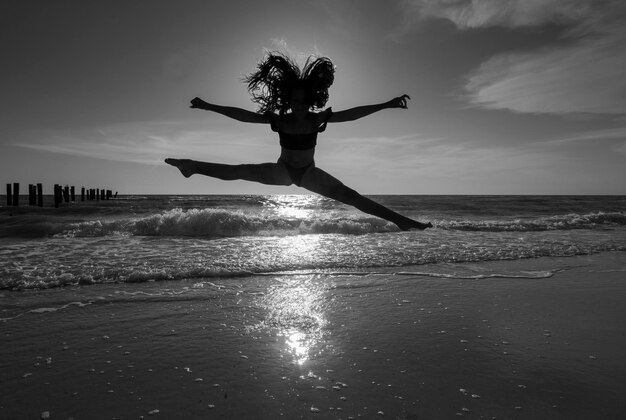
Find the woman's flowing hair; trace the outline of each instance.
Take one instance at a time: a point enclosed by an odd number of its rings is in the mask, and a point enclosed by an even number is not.
[[[259,113],[277,112],[284,114],[290,107],[289,101],[292,89],[300,87],[305,89],[308,101],[313,109],[323,108],[329,97],[328,90],[334,80],[334,65],[328,57],[309,57],[302,69],[290,58],[282,53],[274,52],[269,52],[264,60],[258,64],[257,71],[244,78],[253,101],[259,104]]]

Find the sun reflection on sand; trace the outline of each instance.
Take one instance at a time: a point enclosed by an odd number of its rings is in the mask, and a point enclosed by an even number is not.
[[[303,365],[325,347],[324,339],[324,328],[326,324],[325,310],[324,287],[316,282],[314,276],[296,276],[281,280],[276,284],[270,287],[266,294],[262,297],[262,305],[268,311],[264,323],[266,327],[275,330],[277,336],[284,340],[285,351],[290,354],[296,364]]]
[[[297,330],[287,332],[288,335],[285,338],[285,342],[290,352],[294,356],[295,362],[299,365],[303,365],[309,358],[309,353],[312,346],[306,334],[302,332]]]

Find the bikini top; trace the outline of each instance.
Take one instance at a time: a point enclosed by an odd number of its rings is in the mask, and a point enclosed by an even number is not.
[[[283,132],[276,125],[276,114],[269,114],[270,122],[272,131],[278,132],[281,147],[290,150],[305,150],[313,148],[316,146],[317,134],[325,130],[329,119],[330,119],[333,114],[332,109],[328,108],[325,112],[324,120],[317,130],[309,133],[300,133],[296,134]]]

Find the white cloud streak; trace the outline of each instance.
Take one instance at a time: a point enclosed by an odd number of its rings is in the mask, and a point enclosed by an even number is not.
[[[450,139],[424,137],[418,134],[393,137],[345,138],[324,146],[320,152],[319,164],[323,169],[327,168],[333,173],[337,171],[357,178],[368,174],[368,185],[387,189],[392,187],[394,182],[404,186],[421,185],[416,191],[436,193],[436,187],[429,186],[430,181],[435,179],[449,184],[450,190],[456,193],[483,191],[482,185],[493,186],[492,180],[494,176],[502,178],[503,188],[495,188],[500,192],[506,191],[504,186],[514,182],[516,178],[536,177],[552,166],[558,156],[536,148],[523,146],[478,148],[459,144]],[[348,157],[350,171],[343,171]]]
[[[586,131],[572,134],[551,140],[534,143],[534,146],[542,150],[547,150],[556,148],[569,147],[574,145],[589,148],[588,153],[599,152],[603,151],[614,158],[621,159],[626,155],[626,127],[616,127],[612,128]],[[598,145],[603,144],[603,146]]]
[[[188,157],[206,160],[223,161],[237,160],[239,156],[263,156],[272,135],[269,131],[264,136],[262,132],[254,134],[249,130],[240,129],[234,134],[226,127],[218,125],[214,128],[208,129],[206,123],[157,121],[150,122],[134,122],[87,129],[50,133],[28,133],[27,138],[14,145],[24,148],[46,152],[123,162],[147,164],[162,164],[164,157]]]
[[[565,137],[540,143],[548,145],[550,144],[557,145],[579,142],[587,142],[608,141],[626,141],[626,127],[618,127],[616,128],[588,131],[571,135]]]

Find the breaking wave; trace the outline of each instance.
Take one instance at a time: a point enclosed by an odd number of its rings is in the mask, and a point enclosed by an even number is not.
[[[238,211],[203,209],[174,209],[165,212],[140,218],[107,221],[97,220],[78,223],[70,225],[56,235],[70,237],[95,237],[115,235],[174,237],[193,237],[216,238],[247,236],[280,235],[291,235],[317,233],[361,234],[399,230],[394,225],[375,217],[312,220],[304,218],[286,218],[271,214],[248,214]]]
[[[168,237],[194,237],[215,238],[262,235],[336,234],[363,234],[399,231],[395,225],[375,217],[350,217],[310,219],[306,218],[287,218],[272,214],[248,214],[238,211],[203,209],[174,209],[165,212],[136,219],[104,220],[87,221],[66,226],[57,235],[76,237],[97,237],[111,235],[149,236]],[[572,214],[526,219],[500,220],[448,220],[434,221],[435,228],[460,231],[521,232],[585,229],[600,229],[626,225],[626,214],[620,212],[604,213],[580,214]],[[51,232],[53,228],[46,226],[41,228],[41,232]]]
[[[503,220],[482,220],[478,221],[466,220],[461,220],[445,221],[436,226],[448,230],[473,231],[504,232],[509,231],[528,232],[537,231],[535,232],[558,230],[599,229],[626,225],[626,214],[621,212],[615,212],[609,213],[597,212],[599,213],[557,215],[545,217],[523,219]]]

